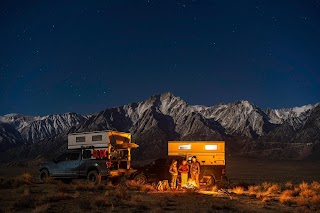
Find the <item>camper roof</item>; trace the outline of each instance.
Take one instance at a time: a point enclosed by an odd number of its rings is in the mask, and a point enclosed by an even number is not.
[[[102,130],[104,131],[99,131],[85,132],[71,133],[68,135],[78,135],[82,134],[80,135],[84,134],[88,134],[101,133],[110,132],[114,132],[126,134],[130,134],[131,133],[117,131],[113,130]]]

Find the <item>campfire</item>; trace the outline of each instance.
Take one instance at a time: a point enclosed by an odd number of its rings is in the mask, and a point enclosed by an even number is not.
[[[195,181],[191,179],[189,179],[187,183],[187,184],[182,185],[182,187],[189,189],[193,189],[198,188],[198,187]]]

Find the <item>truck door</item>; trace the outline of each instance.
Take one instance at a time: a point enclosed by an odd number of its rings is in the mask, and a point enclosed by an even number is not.
[[[65,153],[59,156],[56,160],[56,164],[52,172],[52,174],[55,176],[66,177],[77,177],[79,173],[80,157],[80,153],[74,152],[70,152],[72,153]]]
[[[49,173],[50,171],[51,176],[60,177],[58,176],[63,176],[64,174],[64,166],[63,166],[65,161],[69,158],[70,153],[64,153],[57,157],[58,158],[53,159],[54,164],[52,164],[52,168],[51,166]]]
[[[67,160],[63,162],[64,171],[64,175],[68,177],[78,177],[79,173],[80,159],[80,153],[76,152],[72,153],[70,153]]]

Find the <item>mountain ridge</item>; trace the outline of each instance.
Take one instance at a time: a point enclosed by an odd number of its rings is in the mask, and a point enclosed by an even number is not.
[[[157,156],[157,154],[150,154],[146,150],[163,155],[166,151],[166,144],[168,140],[226,140],[230,146],[244,146],[245,141],[259,141],[264,142],[278,140],[283,143],[295,143],[294,138],[303,138],[304,143],[310,143],[317,134],[312,125],[308,123],[309,119],[314,120],[314,109],[320,108],[320,103],[285,109],[264,110],[246,100],[241,100],[230,103],[220,103],[212,106],[190,105],[180,98],[168,92],[152,96],[143,101],[130,103],[122,106],[108,108],[97,113],[86,115],[75,113],[67,113],[43,116],[25,116],[18,114],[11,114],[0,117],[0,123],[3,128],[0,132],[0,151],[5,151],[10,148],[23,145],[32,147],[33,153],[37,153],[36,146],[41,147],[45,144],[50,143],[55,144],[53,137],[62,141],[68,132],[75,132],[101,130],[106,129],[131,132],[141,147],[136,151],[136,155],[149,158]],[[65,143],[57,142],[58,149]],[[304,132],[313,136],[308,138]],[[44,153],[47,148],[41,148]],[[308,124],[308,129],[303,128]],[[40,151],[37,156],[41,155]]]

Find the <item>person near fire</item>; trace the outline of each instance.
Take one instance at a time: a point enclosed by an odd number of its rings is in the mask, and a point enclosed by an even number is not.
[[[182,187],[187,184],[188,180],[189,166],[187,165],[187,161],[185,160],[183,160],[181,165],[179,167],[178,171],[180,172],[181,176],[181,187]]]
[[[177,161],[175,160],[173,160],[171,165],[169,169],[169,171],[171,175],[171,189],[174,190],[175,190],[177,185],[176,186],[178,174]]]
[[[200,186],[199,181],[200,169],[200,165],[198,161],[197,160],[196,156],[193,156],[192,159],[192,163],[190,165],[190,171],[191,179],[196,182],[197,187],[199,188]]]

